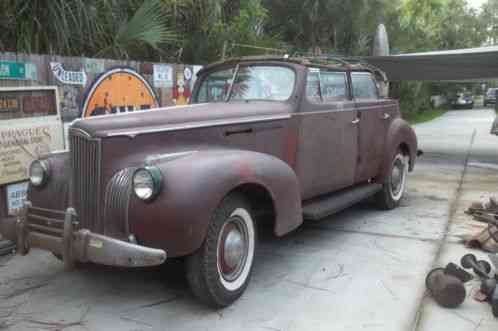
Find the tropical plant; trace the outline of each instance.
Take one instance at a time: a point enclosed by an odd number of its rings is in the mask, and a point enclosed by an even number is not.
[[[175,30],[169,26],[169,19],[168,12],[163,8],[160,0],[131,0],[126,2],[115,0],[3,0],[1,5],[2,13],[0,17],[2,48],[27,53],[39,53],[76,56],[109,56],[115,58],[128,58],[133,57],[146,59],[157,58],[157,52],[162,44],[173,44],[175,40]]]

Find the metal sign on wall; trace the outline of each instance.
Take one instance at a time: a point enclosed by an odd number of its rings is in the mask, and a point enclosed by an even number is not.
[[[63,149],[64,145],[62,130],[62,123],[59,117],[56,87],[27,87],[25,88],[0,88],[0,144],[0,185],[19,181],[27,179],[30,163],[41,155],[51,151]]]
[[[37,80],[37,70],[36,66],[32,63],[28,63],[9,61],[0,61],[0,79],[21,80]]]
[[[66,84],[75,85],[86,85],[87,80],[87,76],[85,71],[73,71],[65,70],[62,64],[57,62],[51,62],[50,65],[52,72],[56,78],[58,80],[62,83]]]
[[[1,113],[10,112],[16,112],[20,110],[20,107],[19,98],[15,96],[4,96],[0,97],[0,111]]]
[[[28,187],[28,181],[24,182],[13,184],[7,186],[7,199],[8,215],[16,215],[20,211],[23,206],[26,199]]]
[[[127,67],[116,67],[105,72],[97,77],[87,90],[84,96],[81,117],[86,117],[144,110],[159,107],[159,103],[153,89],[149,84],[142,76],[132,69]]]

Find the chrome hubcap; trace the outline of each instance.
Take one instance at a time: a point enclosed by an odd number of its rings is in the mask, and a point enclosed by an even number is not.
[[[404,166],[400,160],[397,160],[392,170],[391,179],[391,186],[394,194],[396,195],[399,191],[401,187],[402,181],[403,168]]]
[[[237,216],[230,219],[223,227],[220,233],[218,244],[218,267],[222,277],[227,281],[233,281],[237,279],[241,273],[246,262],[248,250],[248,236],[247,229],[242,219]]]
[[[407,162],[403,156],[399,156],[394,160],[393,164],[390,179],[390,192],[393,199],[398,200],[401,198],[404,192],[407,168]]]
[[[235,268],[241,261],[243,257],[244,242],[241,234],[238,230],[234,229],[228,233],[226,238],[224,246],[224,250],[225,254],[224,259],[225,264],[230,268]]]

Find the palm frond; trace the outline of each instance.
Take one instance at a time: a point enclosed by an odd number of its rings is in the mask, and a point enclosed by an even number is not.
[[[114,40],[114,47],[124,50],[129,46],[136,43],[144,43],[158,50],[160,43],[171,43],[176,41],[176,34],[173,29],[170,29],[167,25],[170,18],[161,7],[161,2],[158,0],[146,0],[138,9],[131,19],[120,27]]]

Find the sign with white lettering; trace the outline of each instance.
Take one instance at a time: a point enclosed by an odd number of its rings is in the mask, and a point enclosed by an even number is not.
[[[104,61],[100,59],[96,59],[86,58],[84,60],[84,64],[85,72],[97,74],[103,72],[105,69]]]
[[[158,88],[163,87],[173,87],[173,68],[171,65],[155,64],[153,66],[153,77],[154,87]]]
[[[87,76],[85,71],[68,71],[64,69],[61,63],[55,62],[51,62],[50,65],[52,71],[55,77],[61,82],[65,84],[78,85],[86,85],[87,80]]]
[[[26,199],[28,187],[28,181],[24,182],[13,184],[7,186],[7,198],[8,214],[14,216],[18,214],[22,208]]]
[[[37,80],[37,68],[35,64],[29,62],[25,63],[24,62],[4,61],[0,61],[0,79],[15,80]]]

